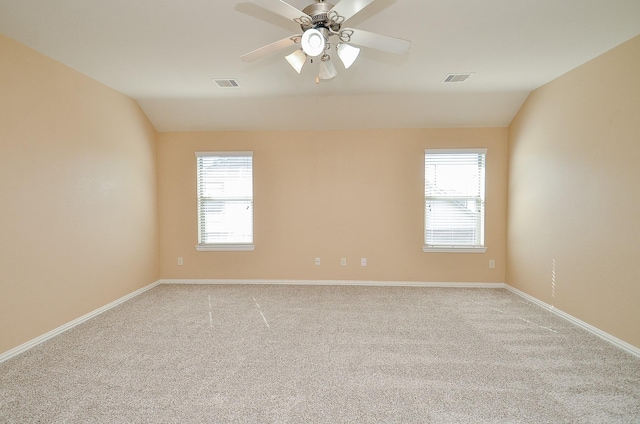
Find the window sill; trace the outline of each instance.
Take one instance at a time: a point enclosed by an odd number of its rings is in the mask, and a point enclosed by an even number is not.
[[[253,251],[255,247],[254,244],[208,244],[206,245],[196,245],[195,247],[197,251]]]
[[[454,246],[428,246],[424,245],[423,248],[423,252],[428,253],[436,252],[443,253],[485,253],[488,247],[482,246],[462,246],[458,247]]]

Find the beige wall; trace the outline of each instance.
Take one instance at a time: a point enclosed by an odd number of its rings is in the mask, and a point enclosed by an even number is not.
[[[639,250],[640,170],[640,85],[633,83],[640,65],[640,36],[532,93],[508,129],[424,129],[420,130],[157,133],[133,100],[0,35],[0,302],[0,354],[158,279],[248,279],[357,280],[438,282],[506,282],[635,346],[640,346],[640,271]],[[488,147],[486,254],[423,253],[423,152],[425,148]],[[250,150],[254,152],[255,198],[255,252],[196,252],[195,151]],[[359,258],[368,258],[368,267],[359,267]],[[496,259],[496,269],[488,269],[488,259]],[[348,257],[347,267],[340,267],[340,257]],[[322,257],[322,266],[314,266],[314,257]],[[184,257],[184,266],[177,266],[177,257]],[[507,198],[510,216],[507,237]]]
[[[159,279],[155,131],[134,101],[5,37],[0,37],[0,354]]]
[[[510,126],[509,209],[507,283],[592,325],[639,348],[640,346],[640,85],[637,80],[640,63],[640,36],[624,44],[536,90],[531,94]]]
[[[161,246],[161,277],[165,279],[250,279],[359,280],[436,282],[504,282],[506,208],[507,129],[425,129],[421,130],[389,130],[361,131],[160,133],[158,137]],[[487,147],[486,254],[422,253],[423,238],[424,148]],[[254,234],[256,249],[252,252],[197,252],[196,166],[195,151],[249,150],[254,152]],[[496,259],[496,269],[488,269],[488,259]],[[360,257],[367,257],[368,267],[360,267]],[[340,267],[340,257],[347,257],[347,267]],[[184,257],[184,266],[177,266],[177,257]],[[321,266],[314,266],[314,257],[321,257]]]

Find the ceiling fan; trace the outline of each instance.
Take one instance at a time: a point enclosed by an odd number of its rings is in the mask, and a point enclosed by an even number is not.
[[[248,62],[258,60],[292,46],[299,44],[300,48],[284,57],[299,74],[308,58],[312,64],[314,59],[319,57],[319,72],[316,78],[316,83],[334,78],[337,72],[331,60],[331,55],[335,53],[341,60],[345,68],[349,68],[354,62],[361,50],[353,45],[371,48],[400,55],[410,49],[411,41],[357,29],[342,27],[346,21],[375,0],[338,0],[335,5],[322,0],[317,0],[300,11],[295,7],[282,0],[253,0],[260,6],[293,21],[300,26],[302,33],[293,35],[242,55],[241,60]]]

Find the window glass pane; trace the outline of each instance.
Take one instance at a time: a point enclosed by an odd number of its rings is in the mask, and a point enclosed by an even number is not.
[[[477,200],[465,200],[431,199],[426,202],[426,214],[427,244],[434,245],[454,246],[459,245],[476,245],[479,238],[478,212],[480,207]]]
[[[200,161],[200,192],[203,197],[252,197],[252,157],[213,157],[202,157]]]
[[[462,246],[482,246],[484,242],[484,194],[485,152],[454,151],[435,151],[425,150],[425,244],[431,246],[445,246],[449,247]]]
[[[235,155],[226,154],[221,155],[211,154],[199,154],[197,160],[199,245],[221,244],[253,243],[253,197],[252,156],[246,153]]]

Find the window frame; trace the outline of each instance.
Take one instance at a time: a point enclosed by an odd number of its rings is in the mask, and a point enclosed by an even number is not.
[[[198,242],[196,246],[196,251],[251,251],[255,250],[254,229],[255,214],[253,209],[254,205],[254,197],[253,152],[249,151],[199,151],[195,152],[196,160],[196,195],[197,217],[197,236]],[[251,242],[228,242],[202,243],[201,238],[204,230],[201,226],[203,222],[202,213],[202,202],[200,184],[201,168],[200,157],[251,157],[251,195],[250,199],[252,211],[251,216]]]
[[[485,241],[486,211],[486,170],[487,148],[453,148],[451,149],[424,149],[424,179],[423,226],[423,252],[427,253],[432,252],[455,253],[482,253],[486,252],[487,248]],[[480,154],[484,155],[484,171],[481,177],[480,184],[481,188],[479,196],[460,196],[479,200],[482,210],[480,213],[481,237],[481,244],[473,245],[443,245],[427,244],[427,204],[428,198],[426,190],[427,182],[427,155],[430,154]]]

